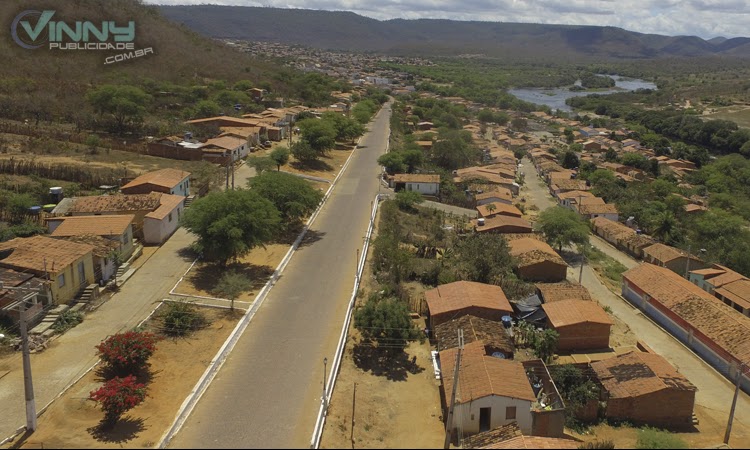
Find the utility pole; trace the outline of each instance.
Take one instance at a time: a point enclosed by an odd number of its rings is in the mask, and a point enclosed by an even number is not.
[[[690,262],[691,250],[691,246],[689,243],[688,248],[688,254],[686,264],[685,278],[688,279],[689,279],[689,270]]]
[[[226,169],[226,185],[225,190],[229,190],[229,169],[231,158],[231,156],[230,156],[227,162]]]
[[[327,412],[323,415],[327,414],[328,403],[327,394],[326,377],[327,373],[327,357],[324,357],[323,361],[324,365],[323,380],[323,397],[322,399],[324,407],[324,411],[326,411]]]
[[[26,411],[26,429],[31,432],[35,431],[37,427],[37,418],[34,395],[32,377],[29,346],[27,324],[27,312],[24,301],[21,305],[20,318],[20,329],[22,341],[22,356],[23,362],[24,384]]]
[[[458,346],[453,377],[453,385],[446,423],[446,435],[444,445],[444,449],[448,449],[450,445],[452,437],[453,419],[456,395],[459,379],[461,356],[464,342],[463,335],[463,329],[458,329]]]
[[[585,256],[584,251],[582,251],[581,256],[581,261],[579,274],[579,278],[578,283],[581,284],[582,282],[582,277],[583,269],[585,261]]]
[[[735,410],[740,388],[741,383],[744,372],[745,363],[740,363],[737,378],[734,396],[731,407],[724,439],[724,444],[728,444],[732,427]]]

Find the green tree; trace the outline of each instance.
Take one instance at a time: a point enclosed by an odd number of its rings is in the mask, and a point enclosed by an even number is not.
[[[320,156],[320,154],[314,150],[308,142],[304,140],[300,140],[292,144],[291,149],[291,154],[299,161],[305,163],[318,160]]]
[[[574,244],[581,245],[586,245],[589,241],[589,228],[586,222],[574,211],[563,207],[557,206],[543,211],[539,216],[535,228],[539,231],[543,232],[547,241],[552,245],[557,247],[560,253],[563,247]]]
[[[453,248],[447,255],[448,260],[456,269],[457,273],[461,279],[490,284],[499,284],[503,276],[509,276],[512,271],[512,259],[509,253],[507,242],[502,236],[491,234],[479,234],[475,233],[461,239],[455,243]]]
[[[199,195],[203,195],[218,188],[220,181],[221,171],[218,165],[205,161],[201,161],[196,168],[191,169],[192,174],[193,184],[196,188]]]
[[[207,259],[216,261],[225,266],[230,259],[241,257],[257,246],[262,246],[274,237],[281,222],[280,214],[272,202],[262,197],[255,191],[239,189],[230,191],[215,192],[197,200],[185,212],[182,218],[182,225],[199,238],[194,245],[196,251]]]
[[[277,171],[280,171],[280,167],[288,163],[291,153],[289,148],[284,146],[279,146],[272,151],[269,156],[276,163],[277,167]]]
[[[103,85],[88,92],[87,97],[88,102],[92,105],[95,111],[101,115],[107,116],[113,120],[115,131],[120,133],[125,131],[129,127],[139,126],[143,119],[147,105],[150,101],[151,97],[138,87],[126,85]]]
[[[302,139],[308,143],[313,150],[321,156],[334,147],[337,133],[332,123],[323,120],[309,119],[297,122],[297,126],[301,129]]]
[[[246,160],[247,164],[252,167],[256,170],[256,176],[268,171],[272,170],[272,168],[277,166],[276,162],[270,157],[258,156],[249,156]]]
[[[604,157],[607,162],[617,162],[618,160],[618,155],[616,151],[612,148],[610,146],[605,152],[605,153]]]
[[[551,329],[547,329],[537,334],[532,345],[535,356],[541,359],[548,364],[557,349],[559,337],[559,333],[556,331]]]
[[[393,174],[402,173],[406,170],[406,166],[403,160],[402,152],[389,152],[380,156],[377,161],[379,165],[383,166],[389,174]]]
[[[403,351],[410,341],[415,341],[421,338],[421,334],[410,317],[409,311],[405,302],[393,298],[379,299],[373,296],[361,307],[354,312],[354,325],[360,332],[364,340],[376,342],[381,349],[385,349],[388,354],[392,354],[398,351]]]
[[[421,149],[408,149],[400,152],[404,163],[407,167],[406,169],[408,173],[413,173],[416,168],[420,166],[424,163],[424,154]]]
[[[11,213],[11,222],[14,224],[20,224],[28,214],[31,207],[37,204],[37,202],[31,194],[27,193],[15,193],[10,195],[5,208]]]
[[[571,169],[579,167],[579,159],[574,151],[568,150],[561,155],[560,160],[562,166],[567,169]]]
[[[192,111],[193,118],[197,119],[218,116],[221,110],[220,106],[216,102],[209,100],[200,100],[195,106]]]
[[[422,203],[424,199],[421,194],[415,191],[407,191],[403,190],[396,194],[395,199],[396,203],[401,210],[408,211],[414,211],[416,205]]]
[[[217,294],[230,300],[230,310],[234,311],[234,301],[244,292],[250,291],[252,287],[251,280],[245,275],[233,270],[224,273],[220,278],[215,288],[214,289]]]
[[[315,210],[323,197],[323,193],[305,180],[292,174],[280,172],[265,172],[248,180],[248,187],[262,197],[272,202],[279,212],[284,223],[290,225],[295,225]]]
[[[352,141],[363,134],[365,131],[365,127],[357,120],[349,118],[338,113],[330,112],[323,113],[322,119],[331,123],[336,131],[335,139],[339,141]]]

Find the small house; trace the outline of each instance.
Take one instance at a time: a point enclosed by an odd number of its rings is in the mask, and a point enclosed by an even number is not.
[[[564,351],[598,349],[605,349],[609,348],[610,327],[614,324],[612,320],[599,304],[593,301],[571,299],[545,303],[542,306],[547,316],[547,326],[559,333],[558,349]]]
[[[460,281],[441,285],[424,293],[429,313],[430,329],[434,330],[436,326],[465,315],[471,315],[493,321],[500,322],[503,316],[512,314],[513,309],[503,291],[499,286],[467,281]]]
[[[517,265],[516,270],[520,278],[532,281],[538,281],[555,282],[564,280],[567,275],[567,265],[561,257],[545,242],[536,239],[526,238],[512,240],[508,243],[510,255],[514,257],[517,261]]]
[[[147,194],[153,192],[158,192],[175,195],[190,196],[190,173],[185,171],[169,168],[146,173],[134,179],[120,188],[120,191],[124,194]]]
[[[475,226],[475,231],[479,233],[532,233],[533,229],[531,223],[522,218],[503,215],[497,215],[488,219],[482,218],[472,221]]]
[[[390,181],[390,186],[397,192],[401,190],[414,191],[424,195],[430,195],[435,196],[439,195],[440,177],[438,174],[395,174]]]

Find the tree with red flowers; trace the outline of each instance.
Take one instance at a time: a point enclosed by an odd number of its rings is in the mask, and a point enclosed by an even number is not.
[[[154,333],[135,330],[116,334],[109,337],[96,346],[100,357],[116,375],[128,375],[140,372],[144,367],[146,363],[155,351],[158,338]]]
[[[106,382],[103,386],[96,390],[90,392],[90,398],[100,404],[105,416],[103,423],[110,428],[114,426],[124,413],[141,403],[146,398],[146,388],[144,383],[137,383],[135,375],[130,375],[124,378],[116,377]]]

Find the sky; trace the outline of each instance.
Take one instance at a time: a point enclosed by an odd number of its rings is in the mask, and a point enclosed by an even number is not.
[[[708,39],[719,36],[729,38],[750,35],[750,0],[459,0],[260,0],[145,0],[143,3],[173,5],[184,4],[211,4],[348,11],[379,20],[398,18],[410,19],[427,18],[505,22],[613,26],[636,32],[669,35],[693,35]]]

